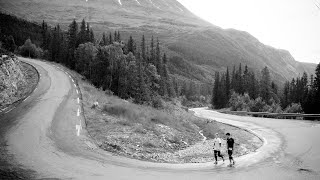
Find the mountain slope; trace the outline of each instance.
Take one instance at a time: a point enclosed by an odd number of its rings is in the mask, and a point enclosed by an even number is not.
[[[263,44],[246,32],[239,31],[232,29],[225,30],[215,26],[197,17],[188,10],[176,0],[90,0],[88,2],[75,0],[21,0],[17,1],[5,0],[0,0],[0,10],[7,11],[14,14],[40,23],[43,19],[53,25],[60,23],[65,29],[74,17],[78,22],[84,18],[91,23],[90,24],[96,32],[100,34],[105,31],[116,30],[120,30],[124,38],[133,35],[136,39],[140,39],[142,32],[148,39],[152,35],[157,36],[161,41],[161,45],[167,52],[171,58],[171,64],[170,68],[171,72],[178,75],[183,78],[194,79],[204,82],[212,82],[214,71],[224,71],[228,66],[231,67],[240,63],[246,64],[253,69],[258,72],[265,66],[269,67],[272,73],[273,78],[279,83],[297,76],[305,71],[309,74],[314,73],[315,64],[310,64],[297,62],[288,51],[276,49]]]

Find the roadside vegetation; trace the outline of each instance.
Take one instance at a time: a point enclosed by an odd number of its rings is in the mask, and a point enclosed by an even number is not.
[[[264,112],[277,113],[297,113],[320,114],[320,62],[315,71],[315,76],[310,74],[310,79],[305,72],[302,77],[293,78],[291,82],[289,81],[285,82],[282,89],[274,82],[272,80],[268,67],[265,67],[261,72],[260,78],[256,78],[255,73],[246,66],[244,71],[242,71],[242,67],[240,63],[238,70],[234,67],[230,77],[229,69],[224,74],[216,73],[211,104],[213,108],[219,109],[224,108],[228,108],[232,111]]]
[[[110,152],[128,157],[142,160],[158,162],[177,163],[196,163],[213,161],[213,148],[212,140],[216,131],[225,139],[224,135],[227,131],[236,135],[236,143],[235,156],[243,155],[254,151],[262,145],[262,141],[252,134],[241,129],[213,121],[211,121],[194,116],[192,112],[187,111],[177,100],[170,101],[162,101],[162,108],[155,108],[145,105],[132,104],[132,100],[124,100],[110,94],[110,91],[105,91],[96,88],[87,81],[78,78],[78,83],[81,89],[88,133],[96,142],[99,147]],[[99,106],[93,106],[94,102],[98,102]],[[225,147],[225,140],[222,145]]]

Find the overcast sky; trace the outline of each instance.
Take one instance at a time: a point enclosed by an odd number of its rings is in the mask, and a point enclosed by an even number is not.
[[[289,50],[290,52],[297,61],[319,63],[320,59],[320,0],[177,0],[180,2],[197,15],[215,25],[225,28],[232,28],[246,31],[248,32],[257,38],[263,43],[278,48]],[[319,8],[316,6],[318,1]]]

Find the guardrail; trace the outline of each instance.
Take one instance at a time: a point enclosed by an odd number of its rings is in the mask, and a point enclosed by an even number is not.
[[[225,113],[239,115],[251,115],[259,117],[266,117],[283,118],[292,118],[301,117],[306,118],[319,119],[320,121],[320,114],[310,114],[292,113],[278,113],[260,112],[255,112],[237,111],[220,111],[221,113]]]

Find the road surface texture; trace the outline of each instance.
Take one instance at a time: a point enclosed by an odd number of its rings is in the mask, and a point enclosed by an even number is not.
[[[37,179],[45,179],[49,178],[64,179],[136,179],[143,180],[158,179],[191,180],[203,179],[320,179],[320,127],[318,123],[306,121],[270,119],[244,117],[222,114],[202,108],[194,109],[196,115],[202,117],[227,123],[247,129],[258,136],[264,141],[264,145],[255,152],[235,159],[237,163],[235,167],[230,168],[227,161],[216,165],[212,163],[190,164],[171,164],[146,162],[113,155],[97,148],[89,137],[84,127],[84,121],[80,107],[79,90],[71,76],[62,69],[42,61],[19,58],[37,67],[40,75],[40,79],[37,89],[23,102],[11,111],[0,114],[0,135],[1,148],[5,150],[6,157],[0,158],[1,161],[10,160],[9,164],[27,173],[35,173]]]

